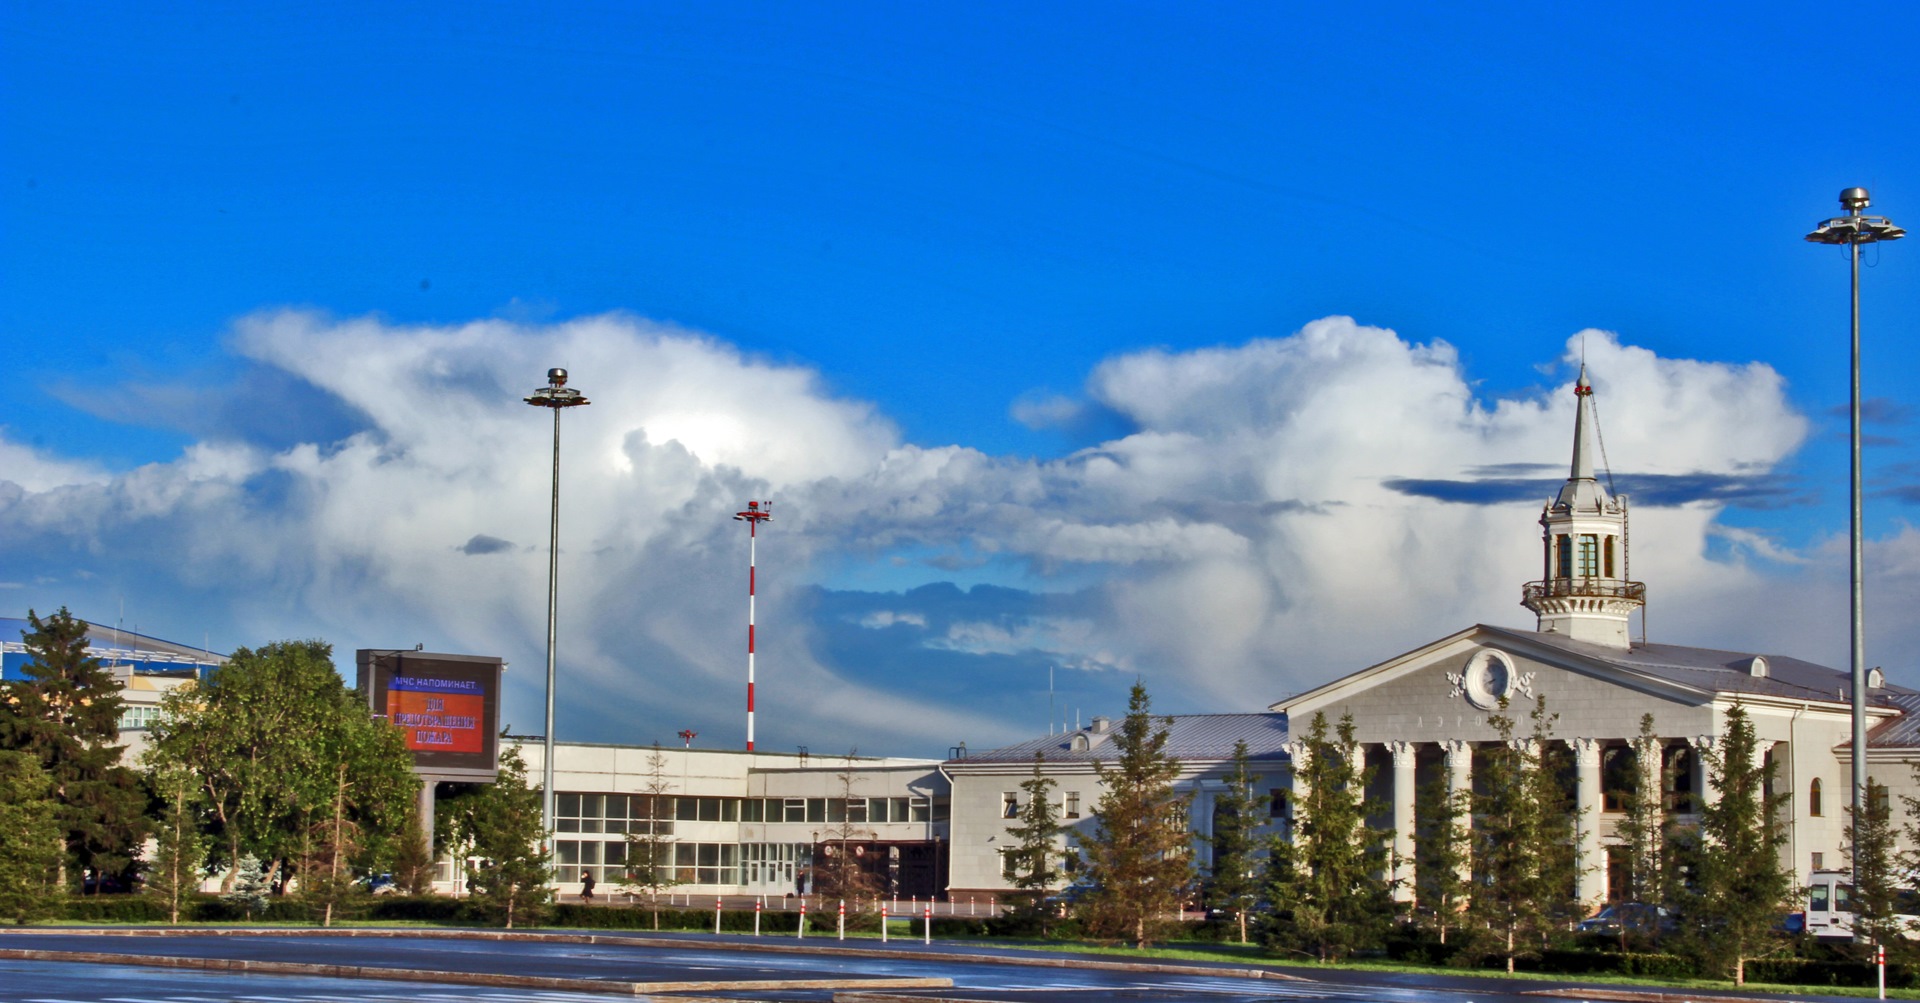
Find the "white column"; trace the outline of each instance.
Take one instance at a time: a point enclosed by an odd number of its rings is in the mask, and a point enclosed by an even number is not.
[[[1696,794],[1695,812],[1706,806],[1717,803],[1719,799],[1719,791],[1710,784],[1706,755],[1715,751],[1718,744],[1718,737],[1710,735],[1700,735],[1687,739],[1694,752],[1693,778]]]
[[[1308,790],[1307,784],[1301,774],[1308,751],[1308,744],[1302,741],[1290,741],[1281,746],[1290,758],[1291,767],[1288,791],[1293,805],[1287,816],[1287,838],[1291,841],[1294,835],[1294,830],[1300,805],[1305,801]]]
[[[1394,894],[1397,901],[1413,900],[1416,775],[1416,744],[1408,741],[1393,741],[1385,744],[1393,765],[1393,823],[1394,827],[1392,876],[1398,882]]]
[[[1467,740],[1454,739],[1443,741],[1442,747],[1445,753],[1449,796],[1455,796],[1464,791],[1471,798],[1473,744]],[[1462,862],[1459,875],[1462,880],[1471,880],[1471,864],[1468,860]],[[1470,827],[1472,815],[1470,806],[1466,814],[1466,822]]]
[[[1580,902],[1592,906],[1604,901],[1606,894],[1606,877],[1605,858],[1600,839],[1602,800],[1601,739],[1581,737],[1573,739],[1572,744],[1577,771],[1576,827],[1578,856],[1577,863],[1576,896]]]

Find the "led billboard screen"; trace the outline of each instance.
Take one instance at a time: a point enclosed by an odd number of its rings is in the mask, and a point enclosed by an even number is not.
[[[408,748],[413,752],[416,773],[450,779],[492,779],[497,773],[499,681],[504,664],[499,658],[402,650],[360,649],[356,654],[359,690],[368,698],[370,712],[402,730]]]

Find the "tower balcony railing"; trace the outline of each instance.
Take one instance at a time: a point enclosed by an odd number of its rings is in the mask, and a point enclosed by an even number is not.
[[[1601,578],[1557,578],[1526,583],[1523,587],[1523,603],[1552,598],[1613,598],[1644,602],[1646,591],[1645,583]]]

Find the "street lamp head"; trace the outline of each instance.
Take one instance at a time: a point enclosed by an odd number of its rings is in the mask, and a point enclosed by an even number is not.
[[[1842,191],[1839,198],[1842,207],[1851,212],[1856,213],[1870,205],[1869,193],[1865,188],[1853,187]]]
[[[534,392],[523,399],[527,404],[558,409],[589,404],[589,400],[583,396],[579,390],[565,386],[568,381],[568,371],[563,368],[555,367],[548,370],[549,385]]]

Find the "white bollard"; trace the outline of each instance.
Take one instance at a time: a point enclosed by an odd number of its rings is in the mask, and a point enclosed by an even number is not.
[[[715,906],[714,932],[717,936],[721,931],[722,905],[722,898],[716,895]]]
[[[764,898],[756,899],[754,906],[754,917],[753,936],[758,937],[761,932],[761,916],[764,902]]]
[[[924,924],[923,943],[930,945],[931,939],[931,925],[933,909],[931,898],[925,908],[924,919]]]
[[[803,896],[800,903],[799,917],[796,935],[797,939],[804,939],[806,923],[807,905],[805,897]]]

